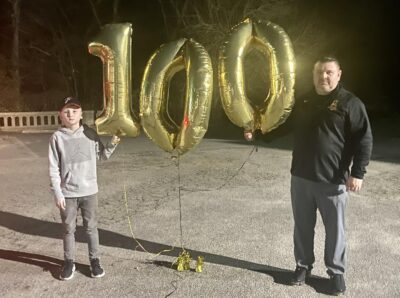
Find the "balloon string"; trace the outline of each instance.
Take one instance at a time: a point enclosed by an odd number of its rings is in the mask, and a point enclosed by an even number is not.
[[[232,180],[238,175],[250,158],[253,154],[254,152],[258,152],[258,143],[255,143],[250,151],[248,155],[241,165],[235,172],[234,174],[230,176],[227,180],[217,187],[208,189],[193,189],[181,187],[180,190],[188,191],[192,192],[201,191],[213,191],[222,189],[224,187]]]
[[[256,143],[253,147],[244,161],[241,165],[232,176],[227,179],[223,184],[216,188],[210,189],[199,189],[195,190],[183,188],[181,185],[180,160],[180,156],[178,153],[176,165],[177,167],[178,189],[179,215],[180,240],[182,251],[185,251],[183,241],[182,211],[182,205],[181,192],[182,190],[191,191],[207,191],[218,190],[222,188],[227,184],[235,177],[239,174],[254,152],[258,152],[258,144]],[[133,225],[130,217],[129,210],[127,193],[126,186],[127,184],[126,179],[126,175],[123,175],[123,195],[124,199],[127,218],[130,232],[132,238],[143,251],[150,254],[154,254],[154,255],[151,259],[155,258],[165,252],[171,252],[176,248],[173,246],[169,249],[163,250],[155,254],[149,251],[145,248],[135,236],[133,229]],[[121,150],[124,154],[124,145],[120,143]],[[126,169],[125,159],[123,157],[123,168]]]
[[[171,247],[171,249],[166,249],[161,251],[157,253],[156,254],[151,252],[146,249],[145,248],[135,236],[133,229],[133,225],[130,217],[129,210],[127,193],[126,186],[127,184],[126,179],[126,175],[123,175],[124,178],[122,179],[123,183],[123,194],[125,205],[126,212],[128,223],[128,224],[132,239],[137,243],[137,245],[135,249],[139,246],[143,251],[149,254],[154,254],[154,256],[149,259],[153,259],[165,252],[169,252],[174,250],[174,247]],[[123,155],[124,153],[124,147],[121,143],[120,145],[122,153]],[[123,157],[123,169],[126,169],[125,159]]]
[[[126,186],[124,182],[123,189],[123,194],[125,202],[125,207],[126,209],[128,222],[131,235],[134,240],[142,250],[148,253],[149,253],[143,246],[136,238],[134,234],[132,224],[129,213],[128,202],[126,188]]]
[[[178,153],[176,161],[177,170],[178,184],[178,193],[179,211],[179,218],[180,234],[180,238],[181,246],[182,250],[184,250],[183,239],[182,217],[182,211],[181,192],[181,184],[180,165],[180,154]]]
[[[226,186],[232,179],[236,177],[243,168],[250,158],[254,152],[258,152],[258,146],[259,145],[255,144],[244,161],[241,165],[232,176],[227,179],[224,183],[215,189],[215,190],[219,190]]]

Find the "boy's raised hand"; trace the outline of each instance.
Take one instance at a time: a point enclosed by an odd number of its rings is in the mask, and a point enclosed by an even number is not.
[[[115,135],[113,135],[111,140],[111,144],[114,145],[115,145],[119,144],[121,140],[119,136]]]
[[[253,132],[251,131],[244,131],[244,137],[246,141],[253,141]]]

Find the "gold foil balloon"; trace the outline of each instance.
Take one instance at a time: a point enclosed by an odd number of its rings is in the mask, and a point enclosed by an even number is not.
[[[103,63],[103,80],[104,106],[101,115],[96,119],[95,123],[99,134],[107,134],[111,135],[116,134],[126,136],[135,137],[139,135],[140,130],[140,126],[138,122],[134,120],[132,109],[131,65],[131,43],[132,27],[130,23],[125,23],[121,24],[109,24],[103,27],[100,33],[89,44],[88,49],[91,54],[100,57]]]
[[[176,150],[179,154],[183,154],[195,146],[200,142],[207,130],[211,106],[213,82],[212,80],[213,74],[211,60],[206,50],[198,43],[192,40],[182,39],[163,45],[152,55],[147,64],[142,82],[140,98],[140,109],[141,123],[144,130],[148,137],[154,141],[157,145],[168,152]],[[184,113],[182,123],[174,128],[168,114],[168,100],[174,100],[168,98],[168,92],[171,79],[177,72],[184,69],[186,76],[186,89],[184,103]]]
[[[259,129],[264,133],[269,132],[284,122],[290,113],[294,102],[295,66],[295,60],[291,42],[289,38],[283,29],[277,25],[270,22],[264,22],[260,21],[256,22],[247,19],[233,28],[228,40],[220,47],[219,56],[219,75],[220,93],[223,107],[229,119],[236,125],[244,128],[245,131],[252,131]],[[246,95],[243,64],[246,53],[250,47],[254,47],[263,53],[268,58],[269,64],[265,66],[269,68],[270,78],[270,86],[268,95],[261,107],[253,107]]]

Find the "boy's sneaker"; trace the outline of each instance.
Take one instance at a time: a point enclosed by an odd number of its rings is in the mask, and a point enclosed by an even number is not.
[[[75,265],[73,261],[74,260],[66,260],[59,276],[61,280],[68,280],[72,279],[75,271]]]
[[[310,277],[311,273],[312,267],[307,268],[303,267],[297,266],[293,274],[292,280],[291,281],[291,285],[303,285],[306,281],[306,279]]]
[[[104,270],[101,266],[98,258],[97,258],[90,260],[91,268],[91,276],[96,278],[101,277],[103,277],[105,275],[105,271]]]

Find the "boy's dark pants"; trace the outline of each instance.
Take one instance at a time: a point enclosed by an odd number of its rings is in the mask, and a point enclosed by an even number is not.
[[[60,213],[63,227],[63,235],[64,257],[65,260],[75,260],[75,235],[78,209],[81,209],[81,212],[83,220],[83,224],[87,237],[89,258],[90,260],[98,258],[99,245],[99,241],[97,225],[97,213],[98,205],[97,194],[88,196],[75,198],[65,198],[66,206],[65,210],[60,209]]]

